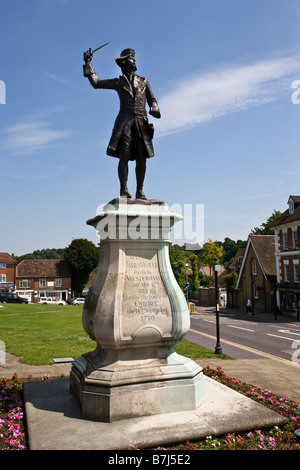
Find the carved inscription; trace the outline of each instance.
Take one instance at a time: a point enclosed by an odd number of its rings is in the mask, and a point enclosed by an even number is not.
[[[126,266],[122,305],[123,316],[125,329],[129,335],[142,325],[150,324],[156,327],[162,332],[166,333],[170,332],[172,318],[170,303],[168,296],[160,275],[157,256],[157,252],[153,250],[146,250],[139,256],[128,251],[126,254]]]

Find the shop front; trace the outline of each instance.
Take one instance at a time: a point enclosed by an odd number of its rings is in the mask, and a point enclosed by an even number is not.
[[[58,300],[62,300],[66,301],[67,300],[69,295],[69,291],[67,290],[47,290],[43,289],[45,290],[40,290],[37,292],[37,296],[38,298],[45,297],[52,297],[57,299]]]
[[[288,286],[284,284],[278,284],[277,286],[279,294],[280,306],[280,312],[293,316],[295,316],[299,321],[300,317],[300,285],[293,285],[289,284]]]

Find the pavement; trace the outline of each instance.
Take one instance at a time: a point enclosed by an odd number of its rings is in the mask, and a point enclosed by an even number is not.
[[[55,363],[48,365],[43,365],[37,366],[21,363],[19,358],[10,354],[11,353],[5,352],[5,363],[0,363],[0,377],[4,377],[8,379],[13,377],[16,372],[18,378],[26,378],[30,376],[37,378],[41,378],[44,376],[59,376],[63,375],[68,376],[70,372],[72,366],[72,362],[60,363]]]

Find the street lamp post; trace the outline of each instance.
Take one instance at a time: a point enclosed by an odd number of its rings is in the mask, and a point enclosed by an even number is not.
[[[215,273],[215,291],[216,311],[216,326],[217,342],[215,348],[215,354],[222,354],[222,350],[220,342],[219,321],[219,301],[218,280],[218,271],[220,270],[220,266],[217,263],[217,259],[215,259],[215,263],[214,267]]]

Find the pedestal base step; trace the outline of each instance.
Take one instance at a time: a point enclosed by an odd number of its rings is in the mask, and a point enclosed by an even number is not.
[[[70,376],[70,385],[72,393],[79,399],[83,418],[96,421],[109,422],[164,413],[195,410],[205,401],[204,378],[201,368],[193,361],[173,353],[170,360],[162,359],[140,361],[107,365],[102,368],[91,370],[91,362],[85,357],[79,358],[73,365]]]

